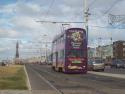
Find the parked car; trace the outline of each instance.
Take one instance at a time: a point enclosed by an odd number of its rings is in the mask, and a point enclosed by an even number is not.
[[[95,60],[89,60],[88,63],[88,70],[92,71],[90,70],[97,71],[104,71],[105,67],[104,61],[103,63],[102,60],[98,59]]]
[[[124,60],[122,60],[116,59],[118,60],[113,60],[111,66],[112,69],[113,67],[116,68],[125,68],[125,64]]]

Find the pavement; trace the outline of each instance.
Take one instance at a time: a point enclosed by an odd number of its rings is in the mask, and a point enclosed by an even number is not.
[[[88,71],[88,73],[98,75],[103,76],[112,77],[116,78],[125,79],[125,74],[114,74],[110,73],[98,72]]]
[[[49,90],[48,91],[44,90],[2,90],[1,89],[0,94],[59,94],[57,92]]]
[[[2,90],[1,92],[0,90],[0,94],[60,94],[58,93],[53,91],[47,90],[49,91],[44,90],[46,91],[42,90],[29,90],[31,91],[25,90],[20,90],[22,91],[16,90]],[[104,94],[104,93],[92,91],[84,90],[64,90],[62,94]]]

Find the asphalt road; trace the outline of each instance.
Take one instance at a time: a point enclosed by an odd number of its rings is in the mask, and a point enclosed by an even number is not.
[[[27,64],[26,67],[28,74],[32,90],[48,90],[54,92],[56,92],[58,94],[125,94],[125,80],[111,77],[99,76],[91,74],[66,74],[53,71],[50,66],[46,65],[31,64]],[[54,94],[53,92],[52,94]]]

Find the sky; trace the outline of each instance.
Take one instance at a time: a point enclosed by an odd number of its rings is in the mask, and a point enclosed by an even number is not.
[[[17,40],[19,43],[19,47],[20,57],[22,58],[26,58],[34,56],[38,56],[41,54],[45,54],[45,43],[43,42],[48,42],[48,50],[50,50],[51,44],[50,42],[53,40],[54,36],[62,32],[62,28],[63,28],[61,23],[56,24],[50,23],[41,23],[36,21],[67,21],[79,22],[84,21],[84,0],[0,0],[0,60],[14,58],[15,56],[15,47]],[[122,20],[121,22],[113,24],[113,25],[109,24],[109,14],[115,15],[125,15],[125,0],[88,0],[89,14],[90,12],[88,26],[89,24],[89,46],[94,47],[95,47],[100,44],[102,45],[106,45],[111,43],[111,36],[113,40],[113,41],[120,40],[125,40],[125,31],[124,24],[120,24],[125,22],[125,18],[124,16],[120,19],[116,19],[118,20]],[[77,27],[84,28],[84,24],[78,24],[72,23],[68,26],[66,26],[66,28],[71,27]],[[98,39],[101,37],[101,40]]]

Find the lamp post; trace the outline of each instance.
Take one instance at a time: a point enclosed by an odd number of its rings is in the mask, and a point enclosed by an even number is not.
[[[103,50],[102,41],[102,37],[97,38],[100,40],[98,41],[99,47],[99,53],[101,60],[102,63],[103,55]]]
[[[89,12],[88,4],[88,0],[84,0],[84,19],[86,32],[87,42],[87,46],[88,44],[88,17],[89,15],[88,10]]]
[[[40,48],[40,64],[42,61],[42,48]]]
[[[46,38],[45,39],[45,63],[47,63],[47,42]],[[47,37],[47,35],[45,34],[42,36],[44,37]]]

